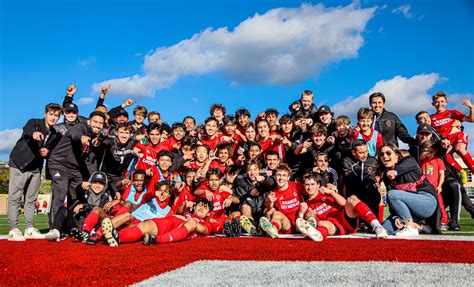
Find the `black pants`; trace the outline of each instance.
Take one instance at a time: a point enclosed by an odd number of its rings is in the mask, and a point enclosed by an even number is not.
[[[365,181],[357,183],[352,182],[350,183],[346,183],[346,198],[351,197],[349,196],[354,195],[358,197],[360,201],[361,201],[367,205],[377,218],[379,214],[379,205],[381,200],[381,196],[379,192],[377,187],[373,181]]]
[[[461,205],[469,212],[471,216],[474,216],[474,206],[469,197],[466,191],[457,180],[447,180],[443,185],[443,191],[442,196],[446,207],[449,207],[450,214],[450,218],[453,219],[459,220],[460,214],[460,209]]]
[[[51,189],[52,195],[51,206],[51,210],[49,216],[49,225],[51,230],[55,217],[59,209],[64,206],[66,198],[68,203],[69,204],[76,200],[80,192],[83,192],[81,186],[83,179],[80,171],[63,168],[62,169],[50,167],[49,171],[50,171],[52,178]]]
[[[63,233],[69,234],[70,230],[73,228],[82,228],[84,217],[79,214],[74,214],[73,211],[69,210],[69,209],[62,206],[57,212],[53,222],[51,230],[52,229],[56,229]]]

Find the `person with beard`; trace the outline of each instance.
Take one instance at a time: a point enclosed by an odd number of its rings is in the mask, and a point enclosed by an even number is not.
[[[102,129],[106,118],[102,112],[95,111],[90,114],[89,119],[86,123],[80,122],[67,131],[51,154],[49,161],[49,172],[52,177],[51,190],[52,194],[51,209],[49,219],[49,225],[51,229],[55,218],[60,207],[64,205],[65,200],[67,195],[69,205],[77,199],[77,190],[85,179],[88,179],[90,175],[86,163],[86,159],[91,150],[100,147],[101,143],[96,137]]]
[[[49,240],[55,241],[59,241],[61,234],[68,234],[76,238],[81,237],[84,235],[81,231],[84,221],[88,214],[96,207],[103,207],[106,203],[111,201],[112,199],[107,190],[107,177],[104,172],[97,171],[90,177],[89,181],[83,182],[82,187],[86,190],[83,198],[78,198],[67,208],[63,206],[59,208],[57,215],[54,220],[52,228],[44,237]]]

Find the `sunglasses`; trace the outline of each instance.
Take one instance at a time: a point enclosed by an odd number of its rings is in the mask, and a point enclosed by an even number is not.
[[[394,153],[389,151],[388,151],[386,152],[380,152],[379,155],[381,156],[388,155],[386,156],[390,156]]]

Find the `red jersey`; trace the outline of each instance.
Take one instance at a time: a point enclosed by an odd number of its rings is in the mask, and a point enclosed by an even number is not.
[[[219,144],[221,141],[222,134],[218,133],[213,139],[210,139],[206,136],[205,138],[201,139],[201,143],[210,147],[210,150],[214,150],[214,149],[218,143]]]
[[[278,152],[279,156],[279,158],[284,158],[285,156],[285,148],[283,143],[279,141],[274,141],[270,138],[266,138],[268,139],[264,141],[258,140],[257,141],[260,145],[262,149],[262,154],[266,154],[264,153],[268,151],[271,150]],[[279,134],[279,133],[274,131],[270,133],[270,135]]]
[[[134,185],[130,183],[130,185],[126,187],[122,192],[121,190],[121,199],[124,201],[128,201],[132,203],[132,204],[139,205],[143,204],[146,200],[149,200],[149,196],[154,197],[154,190],[150,190],[146,188],[143,189],[142,192],[137,192]],[[151,195],[147,195],[148,192]]]
[[[461,112],[457,110],[445,110],[445,111],[434,114],[430,116],[432,124],[432,125],[435,129],[440,135],[442,137],[446,139],[450,132],[451,132],[453,123],[457,120],[461,121],[464,119],[465,115]]]
[[[438,187],[439,183],[439,171],[444,170],[446,170],[445,166],[443,162],[440,158],[432,158],[434,159],[425,160],[420,162],[421,167],[423,171],[423,172],[428,180],[435,188]]]
[[[175,214],[181,205],[182,206],[186,201],[194,201],[195,199],[195,197],[191,192],[189,188],[190,187],[186,185],[175,199],[173,203],[172,210]]]
[[[336,203],[334,198],[332,196],[328,195],[318,192],[315,198],[305,201],[308,205],[308,211],[314,211],[316,214],[318,220],[327,220],[332,217],[338,217],[340,210],[340,206]]]
[[[217,160],[213,160],[210,165],[209,168],[216,168],[220,170],[224,175],[225,173],[225,172],[227,165],[226,163],[221,163],[220,160],[216,159]]]
[[[214,196],[212,201],[213,205],[213,209],[210,214],[209,218],[220,218],[221,216],[225,216],[225,211],[223,201],[232,194],[229,193],[220,191],[219,187],[216,191],[212,192]],[[207,184],[203,183],[198,189],[199,190],[210,190]],[[201,196],[202,198],[206,198],[206,194],[204,192]]]
[[[207,234],[203,234],[200,236],[208,236],[211,234],[212,230],[211,222],[210,224],[208,220],[209,218],[208,216],[206,219],[202,219],[192,214],[187,213],[187,214],[183,215],[188,219],[193,219],[197,221],[199,223],[206,226],[207,228]],[[194,233],[189,234],[187,238],[187,239],[191,239],[201,235],[196,232],[192,232]]]
[[[170,151],[172,151],[176,149],[174,146],[175,145],[178,143],[179,144],[181,143],[175,140],[174,137],[170,137],[160,144],[163,146],[162,149]]]
[[[276,189],[272,191],[275,192],[276,198],[275,204],[278,210],[284,214],[288,217],[288,215],[292,216],[297,214],[299,210],[303,192],[304,192],[304,187],[302,183],[296,182],[289,182],[287,189],[283,190]]]
[[[150,144],[146,145],[140,144],[142,143],[137,143],[134,148],[139,148],[141,152],[142,156],[140,157],[136,166],[135,169],[141,169],[145,170],[150,168],[154,166],[156,166],[157,160],[157,155],[159,151],[163,150],[164,147],[162,142],[155,147],[154,147]]]

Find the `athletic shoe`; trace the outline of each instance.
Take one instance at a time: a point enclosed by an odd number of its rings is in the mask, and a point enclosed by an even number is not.
[[[250,219],[249,218],[245,216],[241,216],[240,219],[240,223],[242,227],[250,236],[254,236],[257,234],[257,230]]]
[[[405,226],[405,227],[396,233],[395,236],[403,238],[406,237],[412,237],[417,236],[419,235],[419,231],[416,229],[409,226]]]
[[[148,245],[157,244],[156,237],[152,235],[150,235],[147,233],[146,233],[143,238],[144,242],[143,241],[143,245],[148,246]]]
[[[313,227],[305,220],[299,217],[296,221],[296,226],[299,232],[307,236],[314,241],[315,241],[319,242],[323,240],[323,236],[322,235],[318,230]]]
[[[84,242],[89,245],[94,245],[102,241],[103,239],[103,238],[95,233],[91,233],[87,239]]]
[[[461,227],[459,225],[457,220],[451,220],[448,225],[450,230],[456,231],[460,231],[461,229]]]
[[[266,217],[261,217],[259,222],[260,224],[261,229],[266,233],[272,238],[278,238],[279,236],[277,228],[273,225],[271,223]]]
[[[24,241],[26,240],[21,231],[17,228],[10,230],[8,236],[8,240],[11,241]]]
[[[317,222],[316,218],[312,217],[311,217],[306,221],[310,224],[309,225],[316,229],[317,227]]]
[[[223,231],[227,238],[228,237],[234,237],[232,231],[231,223],[227,221],[224,224],[224,226]]]
[[[102,227],[105,239],[106,239],[107,243],[110,247],[116,247],[119,245],[118,234],[116,230],[115,230],[111,221],[110,218],[105,218],[102,222]]]
[[[240,237],[242,233],[241,227],[239,219],[235,218],[233,218],[231,222],[231,229],[232,231],[233,237]]]
[[[87,231],[78,229],[79,228],[72,228],[70,232],[71,237],[72,237],[79,241],[84,242],[88,239],[90,235]]]
[[[439,230],[442,231],[448,231],[449,228],[447,224],[443,223],[441,223],[439,227]]]
[[[25,233],[24,237],[27,239],[44,239],[45,237],[39,231],[39,230],[33,227],[28,227],[30,228],[25,229]]]
[[[44,234],[44,238],[51,241],[60,241],[60,234],[59,230],[55,229],[51,230],[48,233]]]
[[[384,239],[388,238],[388,234],[385,228],[381,226],[377,226],[374,231],[375,231],[376,240],[377,239]]]
[[[462,185],[466,184],[468,180],[468,175],[466,171],[467,170],[462,169],[464,170],[459,171],[460,181]]]

